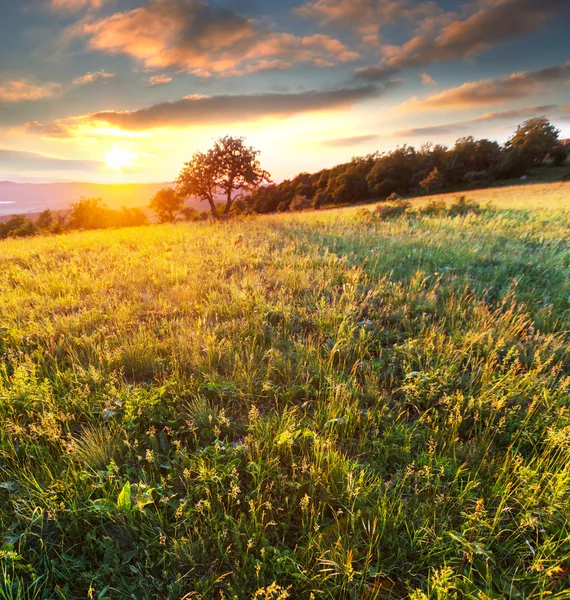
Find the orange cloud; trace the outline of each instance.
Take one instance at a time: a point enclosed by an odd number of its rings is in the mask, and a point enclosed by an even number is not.
[[[497,104],[530,96],[543,90],[545,85],[562,83],[570,77],[570,61],[562,65],[531,72],[516,73],[504,78],[489,79],[466,83],[456,88],[449,89],[423,99],[414,99],[404,104],[406,108],[415,109],[432,109],[469,108],[475,106]]]
[[[227,9],[217,8],[199,0],[152,0],[148,5],[98,20],[85,19],[73,28],[73,34],[86,37],[89,49],[115,54],[126,54],[140,61],[148,68],[177,68],[204,77],[215,75],[231,75],[249,73],[270,68],[286,68],[297,62],[308,62],[323,67],[360,58],[358,53],[351,51],[339,41],[324,35],[300,37],[289,34],[272,32],[258,22]]]
[[[437,82],[427,73],[422,73],[421,76],[421,80],[423,85],[437,85]]]
[[[89,84],[99,80],[105,80],[112,79],[116,77],[116,75],[103,70],[101,71],[93,72],[89,72],[82,76],[76,78],[72,80],[71,85],[74,86],[88,85]]]
[[[45,83],[36,83],[23,78],[19,80],[11,80],[4,83],[0,83],[0,102],[6,102],[11,103],[25,101],[34,101],[56,97],[61,93],[62,89],[60,84],[51,82]]]
[[[172,77],[162,74],[164,75],[157,75],[149,77],[146,84],[150,87],[155,87],[168,84],[172,81]]]

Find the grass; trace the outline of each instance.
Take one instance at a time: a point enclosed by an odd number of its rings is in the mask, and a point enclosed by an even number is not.
[[[331,599],[568,598],[570,582],[570,352],[570,214],[556,186],[533,202],[527,186],[519,200],[513,187],[502,190],[495,209],[462,218],[405,216],[382,222],[361,220],[356,209],[273,216],[218,224],[188,224],[81,233],[0,243],[0,530],[0,599],[327,598]]]

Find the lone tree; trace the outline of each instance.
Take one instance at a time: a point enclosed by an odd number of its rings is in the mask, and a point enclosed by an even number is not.
[[[258,159],[259,151],[245,145],[245,139],[226,136],[217,140],[212,148],[205,153],[196,152],[191,161],[186,163],[177,180],[177,189],[181,197],[194,196],[209,203],[213,218],[218,218],[218,213],[215,201],[216,195],[223,194],[226,200],[223,216],[228,216],[234,201],[246,193],[252,191],[261,186],[264,181],[270,182],[269,173],[262,169]],[[234,195],[236,191],[240,192]]]
[[[540,165],[557,143],[560,132],[549,121],[546,117],[542,116],[528,120],[518,127],[516,132],[508,141],[505,146],[508,151],[519,151],[523,155],[525,160],[530,167]]]
[[[174,221],[183,208],[184,203],[184,199],[177,191],[172,188],[163,188],[154,195],[150,201],[149,207],[156,213],[161,223],[169,223]]]

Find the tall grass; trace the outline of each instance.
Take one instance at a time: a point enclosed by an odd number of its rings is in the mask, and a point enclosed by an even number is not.
[[[454,218],[447,216],[403,216],[385,221],[359,220],[353,210],[270,217],[220,224],[192,224],[77,234],[0,243],[0,535],[0,599],[327,598],[333,599],[568,598],[570,566],[570,425],[568,332],[570,328],[570,217],[561,210],[541,211],[508,209]]]

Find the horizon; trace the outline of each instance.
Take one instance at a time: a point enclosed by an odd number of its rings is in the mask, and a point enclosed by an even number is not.
[[[459,6],[450,0],[285,0],[277,4],[253,0],[218,0],[208,3],[192,0],[26,0],[5,6],[0,47],[5,61],[0,73],[0,180],[28,183],[148,184],[174,181],[184,162],[195,152],[208,150],[214,138],[226,134],[242,137],[261,152],[261,161],[275,182],[349,161],[352,157],[430,141],[451,146],[458,137],[473,135],[504,143],[520,121],[545,114],[567,139],[570,135],[570,56],[561,54],[570,21],[570,5],[564,0],[480,0]]]

